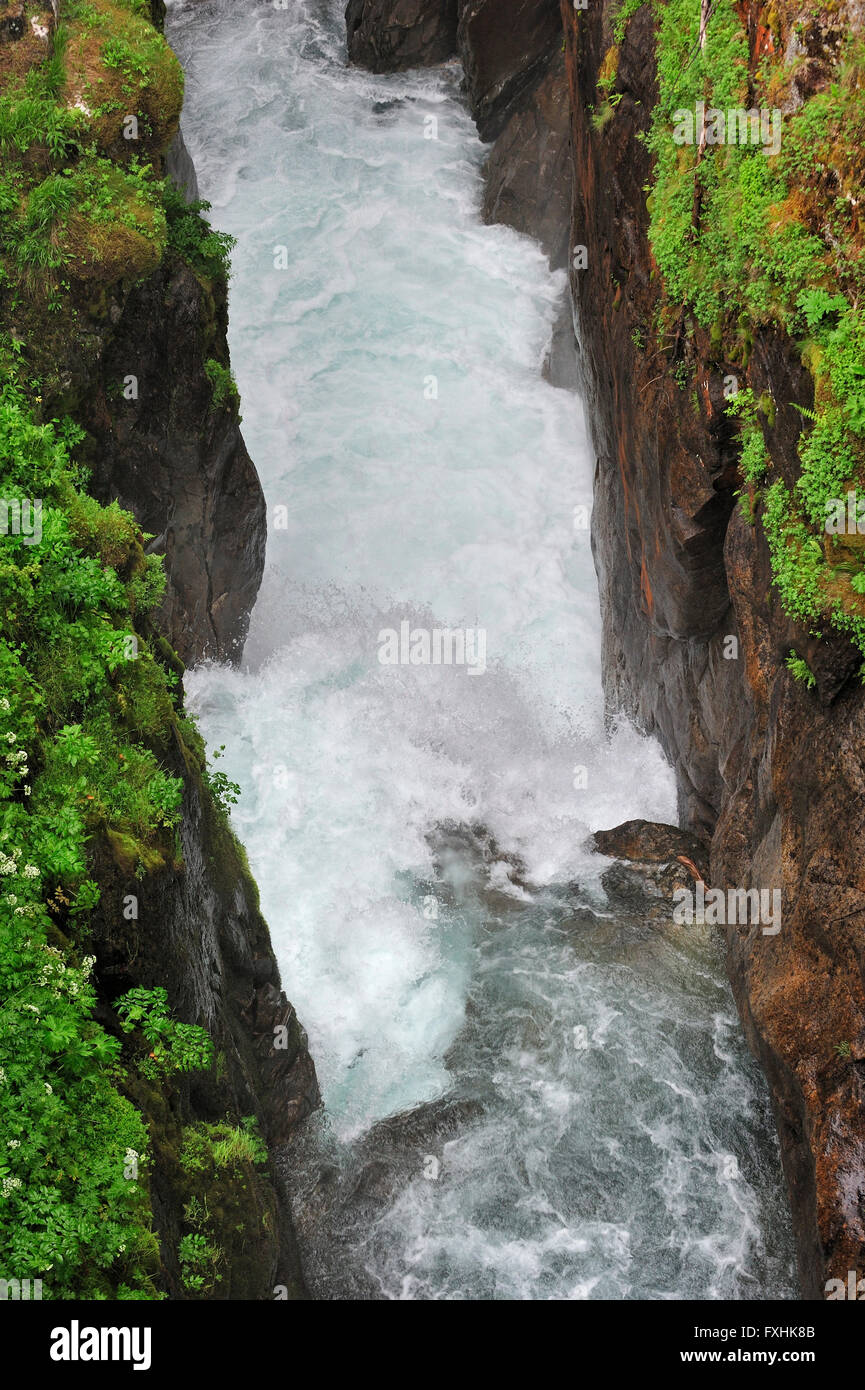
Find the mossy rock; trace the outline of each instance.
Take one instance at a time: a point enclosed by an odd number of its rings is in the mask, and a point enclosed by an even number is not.
[[[0,88],[5,88],[8,82],[24,76],[32,68],[43,62],[49,53],[54,21],[50,6],[26,4],[19,0],[19,3],[7,4],[0,12]]]
[[[89,130],[99,149],[119,160],[162,153],[177,133],[183,98],[183,73],[177,58],[149,20],[110,0],[90,0],[71,9],[71,32],[63,55],[66,75],[62,96],[68,107],[81,110],[87,117]],[[128,117],[133,117],[138,126],[132,137]]]
[[[144,844],[131,835],[108,828],[105,833],[114,861],[123,874],[128,878],[134,877],[140,865],[146,873],[154,873],[165,867],[165,859],[162,853],[152,845]]]
[[[176,1193],[183,1203],[185,1233],[206,1241],[212,1257],[207,1264],[207,1284],[199,1289],[187,1286],[186,1293],[191,1298],[267,1299],[274,1295],[268,1283],[269,1272],[276,1267],[278,1256],[278,1213],[276,1196],[265,1165],[258,1159],[233,1151],[237,1139],[243,1135],[239,1127],[226,1123],[197,1123],[184,1128]]]
[[[102,563],[116,569],[122,577],[131,572],[139,555],[143,555],[137,524],[132,516],[120,508],[116,501],[105,507],[85,494],[77,494],[70,500],[69,517],[70,530],[84,554],[98,555]]]
[[[160,207],[150,202],[137,187],[123,189],[117,180],[122,178],[122,171],[118,170],[111,213],[76,210],[71,215],[65,229],[63,241],[71,274],[81,281],[97,281],[107,284],[123,280],[139,280],[153,273],[160,264],[165,247],[166,232],[164,215]]]

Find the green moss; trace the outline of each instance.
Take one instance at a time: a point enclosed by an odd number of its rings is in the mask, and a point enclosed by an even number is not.
[[[165,867],[165,858],[157,849],[136,839],[132,836],[109,828],[105,833],[115,863],[127,880],[154,873]]]
[[[178,1189],[183,1195],[184,1231],[179,1249],[182,1283],[191,1298],[271,1298],[272,1290],[262,1286],[262,1270],[270,1267],[275,1253],[276,1209],[273,1192],[260,1170],[268,1159],[253,1116],[237,1125],[201,1123],[185,1127],[179,1157]]]
[[[235,409],[239,401],[239,394],[236,384],[229,368],[223,366],[214,359],[208,359],[205,363],[204,371],[212,387],[214,405],[218,408],[225,406],[231,409]]]
[[[144,15],[127,5],[101,0],[71,0],[64,14],[69,33],[63,57],[64,80],[61,94],[68,108],[85,108],[88,132],[99,148],[120,158],[130,154],[158,153],[165,149],[177,131],[183,98],[183,75],[181,67],[165,41]]]
[[[698,101],[725,112],[734,108],[776,109],[789,93],[790,73],[780,53],[749,75],[748,38],[740,7],[732,0],[716,0],[701,49],[698,42],[700,9],[688,0],[656,0],[659,99],[647,140],[656,161],[650,203],[650,237],[669,303],[688,307],[707,330],[718,358],[747,366],[757,327],[776,325],[799,342],[803,360],[815,378],[815,402],[798,445],[802,474],[793,492],[776,479],[769,490],[764,521],[772,559],[773,578],[788,614],[810,623],[832,621],[864,649],[865,611],[858,585],[829,564],[823,534],[828,503],[865,478],[865,245],[857,211],[865,194],[861,149],[865,131],[865,39],[850,33],[837,60],[835,79],[783,120],[780,148],[769,153],[760,145],[728,143],[704,147],[675,141],[674,131],[683,111],[693,112]],[[750,485],[764,478],[772,463],[751,403],[751,413],[742,412],[741,475]],[[766,399],[759,404],[770,428],[774,425],[775,403]]]
[[[114,1005],[93,977],[94,958],[80,954],[104,890],[115,902],[119,885],[178,868],[178,830],[184,789],[196,801],[214,849],[214,883],[230,899],[240,890],[255,910],[258,893],[226,819],[226,783],[208,771],[203,742],[182,712],[181,661],[150,623],[165,594],[162,560],[145,553],[149,538],[116,502],[104,508],[86,493],[88,440],[69,419],[51,419],[51,411],[76,409],[83,373],[68,381],[70,357],[86,365],[116,297],[113,286],[150,275],[166,256],[186,260],[203,286],[205,354],[217,329],[231,243],[161,179],[158,155],[175,130],[182,94],[181,70],[152,23],[148,0],[66,0],[53,52],[29,37],[0,48],[0,497],[19,509],[0,533],[0,751],[0,1131],[9,1142],[0,1157],[0,1269],[44,1280],[44,1298],[156,1299],[181,1276],[188,1288],[201,1273],[202,1236],[217,1265],[214,1287],[238,1297],[262,1297],[261,1272],[275,1264],[276,1197],[262,1169],[263,1148],[253,1128],[228,1121],[207,1134],[207,1166],[194,1191],[207,1205],[208,1234],[191,1224],[163,1259],[152,1226],[149,1177],[158,1168],[161,1205],[191,1202],[190,1175],[182,1168],[184,1092],[171,1089],[170,1073],[209,1065],[210,1044],[200,1028],[170,1019],[163,990],[132,991]],[[214,355],[209,372],[218,403],[234,408],[234,383]],[[39,502],[39,535],[19,525],[22,501]],[[112,936],[112,950],[136,950],[138,927]],[[135,115],[139,139],[125,140],[124,123]],[[225,1048],[211,1083],[227,1080]]]

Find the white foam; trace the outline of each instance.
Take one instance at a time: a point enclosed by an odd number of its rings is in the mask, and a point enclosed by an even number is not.
[[[557,1144],[576,1146],[564,1167],[578,1183],[579,1131],[590,1115],[611,1162],[641,1181],[633,1146],[651,1131],[681,1177],[690,1153],[689,1125],[712,1147],[700,1085],[659,1030],[684,1006],[539,941],[532,917],[515,946],[489,955],[483,918],[468,906],[424,917],[424,887],[435,875],[429,831],[442,821],[482,823],[537,885],[597,874],[600,862],[582,849],[588,831],[635,816],[674,819],[674,781],[656,746],[625,724],[607,734],[601,697],[599,604],[587,533],[573,531],[573,507],[590,503],[593,462],[578,398],[546,385],[539,373],[564,286],[529,239],[479,222],[481,145],[457,97],[455,69],[378,79],[345,67],[340,42],[341,2],[305,0],[289,12],[221,3],[171,7],[171,30],[188,72],[185,133],[216,223],[237,237],[230,335],[248,442],[265,486],[271,523],[284,506],[285,529],[270,528],[265,576],[241,672],[204,666],[188,674],[187,689],[209,743],[228,747],[222,766],[243,788],[233,819],[250,855],[288,993],[308,1029],[333,1129],[348,1140],[378,1119],[447,1091],[470,990],[502,979],[550,1032],[542,1049],[504,1038],[486,1074],[506,1108],[447,1147],[459,1181],[447,1189],[412,1182],[373,1236],[372,1272],[384,1297],[523,1297],[627,1296],[634,1284],[630,1228],[649,1220],[635,1198],[615,1223],[556,1213],[563,1175],[546,1161]],[[377,634],[405,619],[418,626],[484,627],[489,669],[476,678],[460,667],[381,666]],[[638,1055],[651,1099],[637,1125],[603,1091],[603,1075],[582,1080],[561,1040],[587,1022],[597,1061],[608,1047],[631,1085],[628,1057]],[[485,1194],[497,1154],[519,1154],[529,1178],[514,1189],[521,1215],[505,1233],[482,1216]],[[717,981],[704,961],[716,1015],[695,1003],[701,1030],[715,1030],[715,1062],[735,1078],[743,1061],[718,1021]],[[748,1227],[726,1231],[718,1258],[745,1267],[758,1199],[747,1197]],[[493,877],[517,907],[526,897],[501,861]],[[274,270],[274,246],[287,247],[288,270]],[[578,1256],[607,1268],[577,1277]],[[740,1077],[744,1112],[753,1097],[752,1080]],[[438,118],[438,141],[423,138],[428,116]]]

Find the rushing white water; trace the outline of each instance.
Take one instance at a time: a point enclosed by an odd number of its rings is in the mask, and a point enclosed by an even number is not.
[[[236,236],[230,336],[247,440],[269,500],[268,564],[241,671],[205,666],[188,675],[188,692],[209,743],[227,745],[222,767],[243,787],[234,820],[257,877],[287,990],[308,1030],[327,1110],[311,1129],[298,1181],[314,1186],[324,1155],[344,1173],[363,1163],[363,1137],[376,1121],[445,1096],[473,1102],[442,1139],[426,1139],[436,1176],[413,1159],[364,1214],[309,1221],[309,1275],[326,1296],[364,1287],[369,1296],[422,1298],[781,1297],[792,1294],[789,1236],[764,1088],[743,1046],[715,942],[604,933],[568,892],[603,909],[599,859],[584,848],[588,831],[635,816],[674,819],[673,780],[656,747],[626,725],[604,732],[597,590],[586,531],[574,528],[574,509],[590,502],[592,461],[578,398],[544,383],[540,372],[565,285],[530,240],[478,220],[483,149],[459,100],[456,68],[380,79],[345,67],[341,0],[295,0],[290,10],[209,0],[170,8],[169,35],[188,71],[184,130],[214,222]],[[478,627],[486,633],[486,668],[380,663],[381,630]],[[469,825],[494,841],[485,861],[453,827]],[[337,1231],[338,1261],[324,1247]]]

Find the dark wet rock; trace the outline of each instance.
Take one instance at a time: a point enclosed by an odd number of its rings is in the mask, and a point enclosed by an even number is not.
[[[569,95],[562,51],[562,21],[556,0],[460,0],[459,50],[464,69],[466,93],[482,139],[495,141],[485,168],[484,220],[504,224],[539,239],[554,268],[564,267],[568,259],[572,173],[569,151]]]
[[[373,1157],[428,1152],[436,1144],[450,1139],[483,1113],[483,1104],[479,1099],[444,1096],[382,1120],[371,1128],[357,1147],[357,1151],[366,1162]]]
[[[516,109],[494,145],[485,170],[486,185],[483,212],[485,221],[505,224],[539,240],[554,269],[562,267],[567,263],[571,196],[571,164],[569,148],[569,101],[563,55],[556,54],[549,69],[539,84]]]
[[[660,921],[672,922],[674,895],[680,889],[692,890],[699,879],[705,881],[708,871],[708,852],[706,844],[695,835],[666,824],[633,820],[608,831],[597,831],[590,842],[598,853],[618,860],[601,875],[601,882],[610,904],[617,912]]]
[[[419,66],[438,64],[456,53],[457,0],[350,0],[346,10],[347,41],[350,60],[375,72],[393,72]]]
[[[683,889],[693,890],[695,883],[693,873],[679,861],[662,863],[616,863],[602,873],[601,883],[611,905],[617,912],[671,923],[676,891]]]
[[[798,475],[799,410],[813,406],[813,385],[795,345],[771,326],[756,333],[748,368],[716,361],[711,343],[698,328],[679,359],[694,389],[681,390],[671,374],[640,347],[658,307],[659,283],[648,241],[645,186],[651,179],[651,157],[640,140],[656,97],[653,12],[647,4],[631,17],[619,53],[616,110],[600,129],[591,120],[601,65],[609,49],[616,0],[604,0],[581,12],[564,7],[572,117],[575,225],[588,254],[588,269],[572,271],[584,379],[597,456],[593,540],[602,605],[604,678],[609,704],[658,736],[676,769],[682,822],[700,835],[711,835],[711,884],[723,888],[778,887],[784,895],[781,932],[767,937],[758,926],[727,928],[729,972],[746,1035],[770,1082],[793,1214],[804,1294],[822,1299],[826,1280],[865,1266],[865,1154],[861,1117],[865,1095],[858,1061],[865,1056],[865,886],[861,877],[865,777],[859,751],[865,744],[865,691],[849,679],[858,664],[843,639],[822,643],[784,615],[772,579],[763,527],[749,525],[736,505],[738,444],[724,411],[722,376],[737,372],[758,398],[768,390],[778,407],[764,434],[774,470],[791,485]],[[784,662],[792,647],[813,666],[818,685],[812,693],[793,680]],[[752,35],[768,25],[769,5],[746,0],[742,10]],[[778,20],[787,43],[787,8]],[[811,67],[806,81],[822,80]]]
[[[309,1052],[306,1032],[301,1026],[294,1009],[280,989],[269,978],[266,983],[255,990],[252,1006],[247,1015],[253,1033],[264,1093],[268,1098],[268,1131],[274,1145],[285,1143],[297,1125],[311,1114],[321,1103],[315,1067]]]
[[[557,388],[575,391],[579,388],[580,380],[579,360],[574,329],[572,308],[568,294],[554,326],[548,353],[543,369],[544,379]]]
[[[376,1221],[413,1181],[447,1181],[446,1145],[468,1131],[484,1112],[484,1104],[475,1097],[448,1095],[381,1120],[350,1147],[338,1144],[319,1120],[297,1133],[280,1161],[286,1177],[295,1187],[294,1214],[301,1245],[308,1255],[307,1270],[314,1297],[376,1300],[383,1295],[361,1260],[347,1264],[339,1258],[347,1237],[374,1242]]]
[[[476,1099],[443,1097],[388,1118],[374,1125],[355,1147],[353,1169],[347,1184],[345,1202],[351,1205],[386,1202],[411,1176],[424,1177],[425,1168],[439,1180],[440,1167],[428,1167],[431,1160],[440,1165],[443,1145],[453,1139],[483,1113],[483,1103]]]
[[[165,173],[184,194],[188,203],[195,202],[200,198],[196,168],[183,139],[182,129],[178,131],[165,154]]]
[[[154,537],[150,549],[165,556],[168,585],[160,626],[186,664],[206,658],[238,659],[263,571],[267,516],[260,482],[241,435],[236,403],[217,404],[204,366],[208,358],[227,362],[227,312],[225,284],[207,287],[186,263],[166,261],[155,273],[126,292],[113,292],[95,362],[74,364],[81,404],[78,413],[93,442],[92,490],[101,502],[117,498]],[[130,374],[137,380],[137,399],[124,399],[121,387]]]
[[[594,832],[591,845],[598,853],[611,857],[645,863],[664,864],[689,859],[705,879],[708,873],[708,852],[706,842],[691,832],[667,824],[634,819],[610,830]]]
[[[448,864],[461,861],[467,865],[474,880],[482,879],[497,868],[501,869],[514,887],[527,888],[526,866],[518,856],[502,849],[485,825],[479,822],[471,823],[451,821],[438,822],[427,837],[434,851],[434,865],[437,872],[442,873]]]
[[[428,886],[430,894],[445,905],[458,905],[470,899],[481,901],[486,912],[493,916],[521,910],[534,889],[526,878],[526,867],[518,856],[503,851],[484,825],[442,821],[428,833],[427,839],[432,849],[435,878]]]
[[[555,51],[561,48],[562,26],[559,0],[460,0],[458,38],[459,53],[465,73],[468,99],[482,139],[489,142],[500,135],[509,120],[544,77]]]

